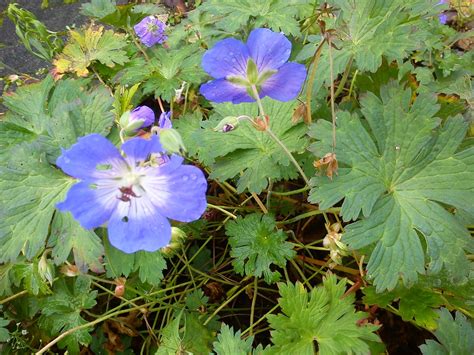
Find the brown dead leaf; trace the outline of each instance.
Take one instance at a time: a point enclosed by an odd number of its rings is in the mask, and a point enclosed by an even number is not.
[[[324,157],[318,160],[313,163],[314,167],[320,170],[321,172],[325,170],[326,172],[326,176],[330,179],[332,180],[334,174],[338,175],[337,174],[338,166],[337,158],[335,153],[327,153]]]
[[[302,120],[307,124],[309,123],[309,120],[307,116],[306,108],[306,104],[303,102],[301,102],[294,111],[291,119],[293,124],[297,124],[298,123]]]

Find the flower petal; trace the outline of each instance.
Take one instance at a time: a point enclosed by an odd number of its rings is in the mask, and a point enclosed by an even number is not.
[[[67,174],[76,178],[83,179],[112,178],[120,175],[120,172],[126,169],[126,164],[117,148],[108,140],[104,137],[98,134],[92,134],[79,138],[78,142],[74,144],[68,149],[62,151],[55,164]]]
[[[289,101],[297,97],[306,78],[306,69],[304,65],[297,63],[285,63],[278,71],[262,84],[260,93],[261,97],[269,96],[273,99],[281,101]]]
[[[126,253],[132,253],[140,250],[151,251],[155,251],[169,244],[171,237],[171,227],[169,221],[157,211],[156,207],[153,206],[146,196],[133,198],[128,202],[121,201],[111,218],[108,225],[108,235],[110,243],[115,247]]]
[[[225,79],[219,79],[210,81],[200,86],[200,90],[201,94],[208,100],[218,103],[226,102],[230,101],[235,104],[245,102],[254,102],[255,100],[247,93],[247,89],[245,87],[234,84],[230,82]]]
[[[165,166],[158,168],[146,175],[142,181],[142,186],[150,200],[163,215],[169,218],[183,222],[189,222],[199,219],[204,212],[207,206],[206,196],[207,184],[206,178],[199,168],[189,165],[182,165],[172,169],[175,165]]]
[[[171,111],[167,111],[169,112],[163,112],[161,113],[159,118],[158,123],[159,128],[164,129],[168,129],[172,128],[171,113]]]
[[[217,42],[217,43],[210,49],[205,52],[202,59],[202,67],[208,74],[217,79],[224,78],[227,76],[246,76],[247,62],[249,55],[247,47],[240,41],[232,38],[228,38]]]
[[[163,43],[167,38],[166,33],[165,35],[166,26],[163,22],[153,16],[148,16],[133,27],[135,31],[140,40],[145,46],[150,47],[158,43]]]
[[[159,140],[158,136],[152,135],[150,139],[148,139],[137,137],[131,139],[122,144],[121,150],[126,154],[125,159],[130,166],[136,166],[138,162],[144,161],[149,157],[151,153],[158,153],[165,152]]]
[[[292,43],[281,33],[274,32],[265,28],[259,28],[252,31],[249,36],[247,41],[247,45],[250,55],[255,62],[260,73],[261,71],[272,69],[278,69],[290,58]]]
[[[109,219],[116,207],[119,201],[117,197],[120,195],[117,184],[110,183],[100,184],[105,182],[100,180],[96,183],[89,181],[82,181],[71,187],[67,194],[65,201],[57,204],[57,208],[61,211],[67,211],[71,212],[74,218],[79,221],[82,227],[89,229],[98,227],[104,223]]]
[[[130,112],[130,122],[133,122],[139,120],[143,120],[143,123],[141,127],[147,127],[153,124],[155,120],[155,115],[154,111],[150,108],[146,106],[138,106]]]

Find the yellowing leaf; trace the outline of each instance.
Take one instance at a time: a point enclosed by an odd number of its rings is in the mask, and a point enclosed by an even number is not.
[[[68,44],[64,47],[63,51],[53,62],[57,74],[60,75],[68,72],[72,72],[79,76],[86,76],[89,72],[88,68],[95,60],[107,66],[112,67],[116,64],[122,65],[129,60],[123,48],[127,45],[126,39],[126,35],[115,33],[111,30],[104,30],[104,26],[98,26],[92,25],[83,31],[70,30],[70,38]]]

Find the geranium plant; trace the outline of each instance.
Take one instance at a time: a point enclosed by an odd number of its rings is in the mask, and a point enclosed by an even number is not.
[[[8,353],[85,353],[220,354],[378,354],[407,352],[473,354],[473,252],[474,153],[471,122],[473,53],[468,46],[470,16],[463,2],[428,0],[401,1],[211,0],[199,2],[177,1],[174,7],[151,1],[118,4],[112,0],[93,0],[80,6],[89,23],[68,29],[66,37],[48,30],[33,14],[11,3],[6,11],[26,49],[51,63],[44,76],[16,73],[3,94],[0,127],[0,297],[0,348]],[[401,349],[400,331],[407,343]]]

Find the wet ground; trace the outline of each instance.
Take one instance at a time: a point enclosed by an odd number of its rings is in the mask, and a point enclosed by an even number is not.
[[[40,68],[48,68],[51,64],[37,57],[26,50],[17,36],[15,32],[15,26],[4,13],[3,23],[0,27],[0,62],[4,63],[4,69],[0,64],[0,77],[7,75],[22,73],[26,73],[34,75]],[[80,26],[88,20],[80,14],[80,10],[81,4],[89,2],[88,0],[79,0],[72,4],[64,4],[64,0],[49,0],[49,7],[45,9],[41,9],[42,0],[0,0],[0,12],[4,12],[10,3],[16,3],[21,7],[33,12],[39,20],[45,24],[47,28],[53,31],[64,31],[67,26]]]

